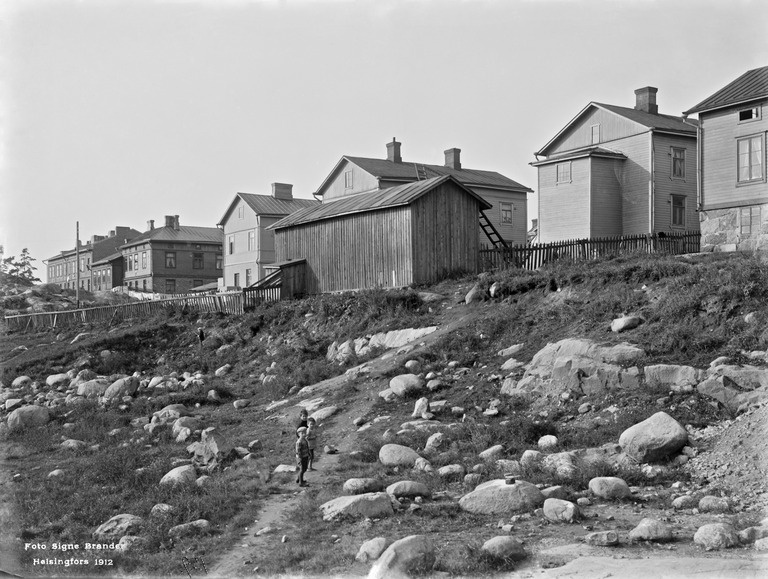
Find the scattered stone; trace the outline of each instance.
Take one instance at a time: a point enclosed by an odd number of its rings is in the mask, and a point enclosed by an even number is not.
[[[643,518],[640,522],[629,534],[630,541],[645,541],[664,542],[674,540],[672,528],[668,525],[655,519],[649,518]]]
[[[47,478],[57,478],[61,477],[65,474],[63,469],[56,469],[48,473]]]
[[[429,454],[430,453],[434,453],[438,451],[442,448],[448,443],[448,438],[442,432],[438,432],[431,435],[428,439],[425,445],[424,452]]]
[[[386,466],[398,466],[413,467],[417,459],[422,458],[416,451],[406,446],[391,443],[381,446],[379,453],[379,461]]]
[[[143,523],[143,518],[130,514],[120,514],[114,516],[104,523],[103,523],[92,533],[92,537],[97,541],[107,543],[117,541],[124,536],[135,534],[140,530]]]
[[[422,390],[424,386],[424,380],[415,374],[402,374],[391,379],[389,383],[389,389],[397,396],[401,397],[413,392],[418,392]]]
[[[231,364],[226,364],[216,369],[214,373],[216,377],[222,377],[226,375],[230,372],[232,367]]]
[[[469,487],[474,488],[481,481],[482,475],[478,473],[470,473],[464,476],[464,484]]]
[[[499,444],[491,447],[479,453],[479,457],[484,460],[489,461],[496,460],[501,457],[504,451],[504,447]]]
[[[7,424],[10,432],[21,431],[25,429],[44,425],[48,423],[51,418],[50,413],[47,407],[34,405],[23,406],[12,411],[7,418]]]
[[[447,479],[459,478],[463,476],[465,472],[464,466],[460,464],[452,464],[441,467],[437,470],[438,475],[442,478],[449,478]]]
[[[630,315],[631,316],[623,316],[612,321],[610,327],[612,332],[618,333],[636,328],[643,323],[642,317]]]
[[[424,413],[429,411],[429,401],[426,397],[422,397],[415,402],[414,409],[412,413],[412,417],[417,418],[421,417]]]
[[[544,452],[554,450],[558,445],[558,440],[556,436],[552,435],[543,435],[538,441],[538,446],[540,450]]]
[[[199,519],[191,522],[178,525],[171,527],[168,531],[169,537],[178,538],[209,533],[212,529],[211,528],[210,522],[204,519]]]
[[[176,512],[176,508],[171,505],[163,503],[159,503],[154,505],[150,511],[149,515],[150,519],[163,519],[172,516]]]
[[[768,551],[768,538],[763,538],[755,541],[754,546],[755,550],[760,551]]]
[[[250,404],[250,400],[246,399],[238,399],[233,402],[233,407],[236,409],[241,409],[249,406]]]
[[[693,496],[687,495],[682,496],[678,497],[672,501],[672,507],[677,510],[697,507],[697,501]]]
[[[197,478],[197,474],[194,466],[190,465],[182,465],[171,470],[162,477],[159,483],[161,485],[168,485],[173,486],[177,485],[190,484],[194,483]]]
[[[68,450],[77,451],[85,449],[87,447],[87,443],[83,441],[72,439],[67,439],[62,442],[60,446],[64,449]]]
[[[421,363],[417,360],[409,360],[403,365],[409,372],[413,374],[417,374],[421,372]]]
[[[521,456],[520,461],[521,465],[525,468],[534,468],[538,466],[542,463],[544,457],[542,453],[538,451],[534,450],[525,450]]]
[[[755,527],[753,526],[738,532],[738,537],[741,544],[750,544],[762,539],[768,538],[768,528],[760,526]]]
[[[61,373],[59,374],[49,375],[46,379],[46,385],[53,388],[57,387],[61,385],[68,385],[71,379],[69,375],[65,373]]]
[[[355,495],[367,493],[378,492],[383,489],[383,484],[379,479],[373,478],[351,478],[346,481],[343,486],[343,490],[346,494]]]
[[[496,479],[479,485],[471,492],[465,495],[459,500],[459,504],[462,509],[469,512],[481,514],[492,514],[530,511],[544,504],[544,497],[537,487],[525,481],[518,481],[513,484],[506,484],[505,479]]]
[[[739,543],[739,539],[735,530],[730,524],[724,523],[712,523],[704,525],[697,530],[694,536],[694,543],[702,547],[707,551],[714,550],[719,550],[737,546]]]
[[[728,500],[724,498],[715,496],[708,495],[703,497],[699,501],[698,506],[699,512],[705,512],[724,513],[730,511],[730,506]]]
[[[546,499],[553,498],[567,500],[568,492],[565,487],[559,485],[555,485],[541,489],[542,494]]]
[[[595,477],[589,481],[589,490],[598,497],[608,499],[620,499],[630,497],[631,493],[629,487],[623,479],[616,477]]]
[[[543,504],[543,512],[545,517],[549,520],[555,522],[562,522],[573,523],[580,517],[579,508],[572,502],[556,498],[546,498]]]
[[[577,500],[577,505],[581,507],[584,507],[589,506],[592,504],[588,497],[579,497]]]
[[[389,516],[394,513],[390,499],[388,494],[383,492],[375,492],[349,496],[342,496],[327,502],[320,506],[324,520],[329,521],[343,516],[376,518],[380,517]]]
[[[642,463],[660,460],[682,449],[688,442],[688,433],[674,418],[663,412],[659,412],[626,430],[620,436],[619,443],[625,453],[632,458]]]
[[[607,530],[609,531],[595,532],[590,533],[584,537],[585,542],[590,545],[597,546],[616,546],[619,542],[618,532],[611,530]]]
[[[485,542],[482,546],[481,551],[495,558],[505,560],[520,561],[526,558],[527,554],[521,541],[515,537],[505,536],[496,536]]]
[[[369,561],[377,560],[390,544],[389,538],[381,537],[376,537],[365,542],[361,545],[355,558],[358,561],[365,563]]]
[[[505,349],[499,350],[496,355],[502,357],[507,357],[512,356],[516,354],[521,351],[524,347],[524,343],[520,343],[509,347]]]
[[[433,392],[438,390],[443,387],[444,384],[442,380],[438,379],[430,379],[427,383],[426,387],[429,391]]]
[[[387,494],[396,498],[401,499],[399,498],[431,497],[431,492],[425,484],[418,482],[407,480],[402,480],[389,485],[386,489]]]
[[[369,572],[368,579],[391,579],[408,577],[425,574],[431,570],[436,560],[436,554],[433,544],[426,535],[412,535],[394,542],[380,556]]]
[[[23,375],[19,376],[13,380],[11,385],[14,389],[27,387],[32,384],[32,380],[29,376]]]
[[[143,540],[141,537],[134,535],[125,535],[120,539],[115,548],[118,551],[124,553],[130,552],[137,549],[143,542]]]
[[[120,400],[125,396],[133,396],[139,387],[139,379],[135,376],[128,376],[114,381],[104,392],[103,396],[108,401],[113,401]]]

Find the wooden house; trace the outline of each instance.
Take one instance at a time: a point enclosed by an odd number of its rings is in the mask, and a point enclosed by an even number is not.
[[[748,71],[683,114],[697,114],[699,123],[699,188],[698,192],[702,235],[702,249],[725,251],[741,249],[768,249],[768,193],[766,143],[768,131],[768,66]]]
[[[47,268],[47,282],[57,284],[64,289],[76,289],[79,269],[80,289],[96,291],[108,290],[122,285],[122,259],[114,259],[120,255],[118,248],[125,243],[139,236],[140,232],[130,227],[122,226],[117,226],[114,230],[110,230],[108,235],[94,235],[85,243],[80,242],[79,252],[74,248],[63,251],[45,261]]]
[[[134,290],[168,294],[185,293],[204,284],[216,282],[221,275],[222,267],[222,252],[223,232],[215,227],[181,226],[179,222],[179,216],[165,216],[165,226],[155,228],[153,219],[148,222],[148,230],[120,247],[124,263],[124,286]]]
[[[591,102],[535,154],[537,160],[530,164],[538,168],[538,241],[543,242],[608,236],[698,230],[699,222],[696,212],[696,126],[679,117],[659,113],[656,101],[657,88],[645,87],[635,91],[636,103],[634,108]]]
[[[217,225],[223,229],[225,245],[223,271],[223,286],[239,288],[249,286],[266,276],[266,266],[275,262],[274,232],[267,228],[293,212],[320,204],[314,199],[297,199],[293,197],[292,184],[272,183],[272,195],[261,195],[245,193],[237,193]]]
[[[343,155],[314,194],[325,202],[343,197],[382,190],[387,188],[440,176],[450,175],[463,185],[485,200],[490,206],[481,218],[487,220],[505,242],[509,244],[525,244],[528,223],[527,210],[527,194],[534,192],[529,188],[495,171],[471,169],[462,166],[459,148],[452,148],[444,151],[445,161],[443,165],[438,165],[403,161],[401,153],[401,143],[393,139],[387,146],[387,158],[381,159]],[[486,245],[492,244],[481,227],[478,231],[479,243]]]
[[[382,287],[401,287],[416,283],[430,283],[452,272],[476,272],[478,265],[479,236],[478,212],[490,209],[490,203],[451,175],[443,175],[370,192],[366,194],[345,196],[297,211],[270,227],[275,233],[275,253],[277,262],[302,259],[306,260],[304,275],[305,293],[311,294],[324,292]]]

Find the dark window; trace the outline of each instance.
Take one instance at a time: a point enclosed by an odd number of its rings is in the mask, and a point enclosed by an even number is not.
[[[146,269],[147,267],[147,252],[145,251],[146,252],[142,252],[142,263],[141,265],[142,269]]]
[[[204,254],[202,253],[194,253],[193,256],[193,269],[203,269],[204,267]]]
[[[685,149],[681,148],[673,147],[671,148],[672,162],[672,178],[676,178],[685,179]]]
[[[222,269],[223,256],[221,255],[216,255],[216,257],[215,268],[218,270]]]
[[[234,253],[234,249],[235,245],[234,235],[229,235],[228,238],[228,254],[231,255]]]
[[[500,202],[500,219],[502,224],[513,224],[513,212],[514,208],[512,203]]]
[[[746,121],[755,120],[760,118],[760,107],[751,108],[739,111],[739,121],[741,122]]]
[[[740,233],[743,235],[749,235],[759,232],[761,217],[761,211],[759,206],[741,207],[740,214]]]
[[[176,293],[176,280],[174,279],[166,279],[166,293],[167,293],[171,294]]]
[[[165,262],[166,268],[176,268],[176,252],[166,252],[165,255]],[[174,282],[175,284],[175,279]]]
[[[672,206],[672,226],[681,227],[685,227],[685,203],[686,199],[685,196],[679,195],[673,195],[671,200]]]
[[[557,183],[571,183],[571,161],[557,164]]]

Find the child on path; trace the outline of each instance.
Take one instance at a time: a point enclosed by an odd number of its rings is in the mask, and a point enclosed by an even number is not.
[[[309,448],[309,453],[308,470],[314,471],[313,465],[317,436],[316,420],[312,417],[309,417],[307,421],[307,431],[306,436]]]
[[[297,431],[298,438],[295,444],[295,451],[297,462],[300,467],[299,474],[296,481],[300,486],[304,487],[309,485],[304,481],[304,475],[307,469],[310,455],[309,444],[306,437],[307,431],[307,427],[300,427]]]
[[[296,426],[297,430],[297,439],[298,437],[298,429],[303,427],[306,428],[308,424],[307,421],[307,417],[308,413],[306,409],[302,408],[301,412],[300,410],[299,421]],[[300,469],[300,464],[297,458],[297,462],[295,470],[298,473]]]

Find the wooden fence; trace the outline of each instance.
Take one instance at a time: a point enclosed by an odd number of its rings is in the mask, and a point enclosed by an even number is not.
[[[199,312],[220,312],[232,314],[243,314],[243,292],[228,292],[214,295],[190,296],[149,301],[145,301],[88,308],[5,316],[6,326],[11,330],[54,328],[73,324],[88,323],[109,323],[151,316],[172,309],[191,310]]]
[[[629,236],[622,236],[562,241],[540,244],[510,246],[506,248],[484,249],[480,250],[479,262],[481,271],[509,268],[518,268],[533,270],[559,259],[586,260],[606,257],[639,253],[661,253],[674,254],[695,253],[700,251],[700,232],[684,232],[680,233],[663,233]]]

